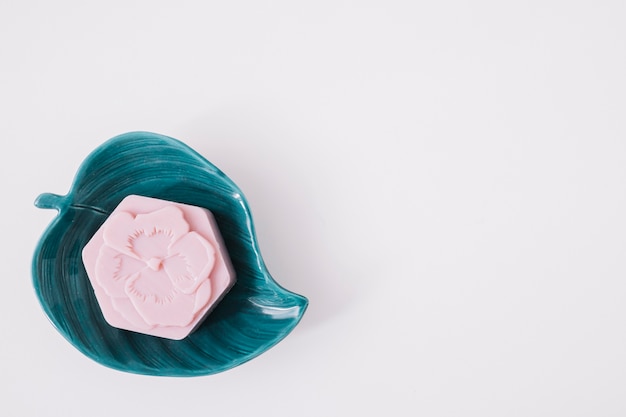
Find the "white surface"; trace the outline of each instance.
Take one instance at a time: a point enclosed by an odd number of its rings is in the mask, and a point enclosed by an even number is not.
[[[626,3],[618,1],[418,2],[117,2],[0,2],[0,163],[3,198],[0,250],[3,272],[0,415],[28,416],[180,415],[333,416],[360,415],[418,416],[626,416],[626,45]],[[81,160],[105,139],[130,130],[149,130],[182,139],[220,167],[242,188],[251,205],[263,254],[272,275],[284,286],[310,298],[310,306],[300,326],[279,345],[249,363],[219,375],[190,379],[142,377],[109,370],[82,356],[53,329],[39,307],[31,288],[30,265],[33,247],[55,212],[34,209],[32,202],[40,192],[66,193]]]

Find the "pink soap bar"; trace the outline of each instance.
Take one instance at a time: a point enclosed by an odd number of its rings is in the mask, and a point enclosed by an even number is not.
[[[105,320],[113,327],[165,338],[179,340],[189,335],[232,286],[235,281],[235,275],[216,223],[210,211],[199,207],[152,198],[130,195],[119,204],[84,248],[82,254],[83,262]]]

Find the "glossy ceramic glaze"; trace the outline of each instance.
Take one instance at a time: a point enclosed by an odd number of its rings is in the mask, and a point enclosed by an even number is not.
[[[255,357],[280,341],[297,325],[307,306],[306,298],[285,290],[272,279],[263,262],[257,244],[250,212],[244,197],[236,185],[217,168],[183,143],[171,138],[148,132],[132,132],[110,139],[89,155],[80,168],[68,195],[41,194],[34,203],[37,207],[55,209],[59,212],[40,240],[33,259],[33,283],[43,309],[61,334],[84,354],[106,366],[119,370],[148,375],[179,376],[209,375],[229,369]],[[206,208],[212,212],[220,230],[237,276],[236,284],[195,331],[183,340],[170,340],[114,328],[104,320],[81,259],[82,249],[118,204],[130,194],[152,197]]]

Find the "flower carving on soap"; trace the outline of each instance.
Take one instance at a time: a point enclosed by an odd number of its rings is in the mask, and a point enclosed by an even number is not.
[[[99,229],[83,250],[83,261],[105,320],[114,327],[172,339],[182,339],[192,332],[216,303],[234,283],[234,275],[215,221],[209,211],[199,207],[146,197],[131,195],[123,200]]]
[[[153,212],[133,216],[130,212],[121,211],[112,216],[103,228],[103,237],[105,244],[101,247],[96,263],[96,280],[109,296],[115,298],[128,298],[136,311],[148,326],[162,325],[185,326],[191,322],[196,312],[209,302],[211,291],[208,278],[215,260],[215,250],[207,240],[195,232],[191,232],[181,210],[171,205]]]

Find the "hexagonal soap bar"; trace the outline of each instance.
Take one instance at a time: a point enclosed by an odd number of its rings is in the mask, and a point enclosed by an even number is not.
[[[83,249],[82,256],[83,262],[105,320],[113,327],[165,338],[179,340],[185,338],[195,329],[235,282],[234,272],[214,218],[208,210],[195,206],[135,195],[130,195],[123,199]]]

